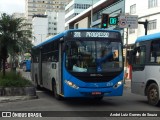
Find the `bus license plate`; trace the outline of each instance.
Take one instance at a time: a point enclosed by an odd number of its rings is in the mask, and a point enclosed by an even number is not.
[[[101,95],[103,93],[99,92],[92,92],[92,95]]]

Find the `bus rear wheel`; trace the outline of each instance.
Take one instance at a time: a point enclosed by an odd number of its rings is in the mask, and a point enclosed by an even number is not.
[[[147,91],[147,96],[149,104],[156,106],[157,105],[160,103],[159,100],[159,91],[158,87],[156,83],[153,83],[149,85]]]

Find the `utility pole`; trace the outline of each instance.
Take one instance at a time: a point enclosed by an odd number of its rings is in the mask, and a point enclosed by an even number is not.
[[[92,0],[92,4],[91,13],[91,22],[90,27],[92,28],[93,16],[93,0]]]
[[[126,39],[125,52],[126,52],[125,55],[125,65],[124,78],[123,77],[124,81],[124,85],[126,83],[126,79],[127,69],[127,54],[128,42],[128,26],[127,28],[126,35]]]

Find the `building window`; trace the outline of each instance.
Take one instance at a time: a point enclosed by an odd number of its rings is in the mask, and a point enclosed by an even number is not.
[[[148,24],[148,30],[152,30],[156,29],[157,24],[157,20],[151,20],[153,21],[149,21]]]
[[[130,14],[135,14],[136,12],[136,4],[132,5],[130,7]]]
[[[135,29],[130,28],[129,30],[129,34],[131,34],[135,33]]]
[[[157,3],[158,5],[157,0],[148,0],[148,8],[149,8],[157,7]]]

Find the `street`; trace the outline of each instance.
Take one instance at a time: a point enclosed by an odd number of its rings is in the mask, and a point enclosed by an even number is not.
[[[59,101],[55,99],[51,92],[50,92],[46,90],[37,90],[37,94],[39,98],[31,100],[14,102],[5,103],[1,103],[0,106],[0,110],[3,111],[53,111],[64,111],[62,112],[58,112],[59,115],[60,113],[62,117],[46,117],[38,118],[39,120],[43,119],[47,120],[51,119],[66,120],[66,119],[70,120],[74,119],[78,120],[82,119],[89,120],[99,120],[100,117],[101,119],[102,120],[114,120],[118,118],[116,117],[109,117],[105,116],[99,117],[95,117],[97,115],[94,115],[94,118],[92,116],[86,117],[80,117],[82,116],[77,114],[79,113],[74,111],[106,111],[106,115],[108,110],[109,111],[118,111],[116,112],[125,111],[131,111],[129,112],[138,111],[160,111],[159,107],[152,106],[147,103],[147,101],[146,97],[137,95],[131,93],[131,89],[130,88],[126,88],[125,87],[123,96],[115,97],[106,97],[101,101],[94,101],[91,99],[86,99],[82,98],[78,99],[76,98],[72,98]],[[131,120],[135,119],[144,120],[142,119],[149,120],[153,120],[160,119],[157,117],[120,117],[117,119],[121,120],[121,119],[125,120],[131,119]],[[70,114],[67,118],[64,114],[68,111],[72,111],[73,117]],[[31,73],[27,72],[26,72],[24,73],[26,77]],[[26,118],[18,118],[22,120],[28,119]],[[12,120],[15,119],[19,119],[17,118],[12,118]],[[7,118],[3,118],[1,119],[5,119]],[[78,117],[75,117],[73,116],[77,116]]]

